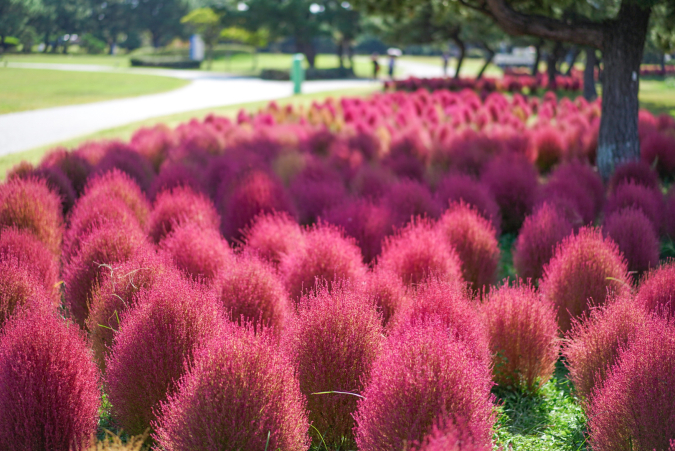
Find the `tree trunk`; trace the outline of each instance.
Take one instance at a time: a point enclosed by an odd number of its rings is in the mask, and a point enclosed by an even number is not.
[[[592,101],[597,98],[597,92],[595,82],[596,51],[594,48],[586,47],[585,50],[586,57],[583,80],[583,93],[585,100]]]
[[[45,55],[48,51],[49,43],[49,32],[45,32],[44,42],[44,46],[43,53],[45,53]]]
[[[610,178],[616,166],[629,161],[638,160],[640,156],[640,147],[638,131],[638,104],[639,73],[651,8],[643,8],[634,3],[624,1],[616,19],[605,28],[604,35],[603,56],[604,68],[602,102],[602,114],[598,141],[597,164],[601,176],[606,180]]]
[[[0,54],[4,53],[5,40],[5,36],[4,35],[0,35]]]
[[[553,49],[547,56],[547,65],[548,85],[548,89],[553,90],[557,89],[557,85],[556,76],[558,73],[557,66],[557,62],[562,49],[562,45],[560,42],[556,42]]]
[[[151,36],[152,44],[154,49],[158,49],[160,47],[161,39],[161,35],[160,33],[151,31]]]
[[[338,42],[337,45],[336,52],[338,59],[339,64],[339,68],[342,69],[344,68],[344,63],[343,59],[344,55],[344,39],[341,38]]]
[[[539,66],[541,59],[541,48],[543,44],[543,39],[540,39],[536,45],[535,46],[535,58],[532,69],[531,73],[532,77],[538,75],[539,71]]]
[[[308,62],[309,68],[314,69],[315,65],[316,51],[313,44],[310,42],[305,42],[298,40],[295,41],[297,42],[296,47],[298,52],[304,54]]]
[[[575,47],[573,51],[571,60],[569,65],[565,73],[566,77],[571,75],[574,68],[574,66],[581,52],[580,48],[575,46]]]
[[[482,45],[487,53],[484,64],[476,77],[477,80],[482,78],[487,68],[492,61],[494,57],[495,53],[486,43],[482,43]]]
[[[662,75],[665,76],[666,74],[666,67],[665,54],[666,53],[662,52],[660,54],[660,66]]]
[[[454,78],[457,79],[460,77],[460,73],[463,62],[465,57],[466,51],[466,46],[463,40],[458,37],[460,36],[453,36],[452,40],[458,47],[460,52],[457,61]]]

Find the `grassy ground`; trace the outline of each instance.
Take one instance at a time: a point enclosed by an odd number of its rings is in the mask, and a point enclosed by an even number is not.
[[[675,78],[669,77],[664,80],[654,79],[642,79],[640,83],[639,99],[641,108],[646,108],[656,114],[669,114],[675,117]]]
[[[103,73],[73,72],[9,68],[0,66],[0,114],[57,106],[86,103],[167,91],[184,86],[186,81],[172,78],[148,75]]]
[[[76,64],[99,65],[109,66],[123,68],[130,66],[129,57],[122,55],[98,55],[76,54],[63,55],[61,54],[6,54],[1,57],[0,62],[6,62],[44,63],[59,64]]]

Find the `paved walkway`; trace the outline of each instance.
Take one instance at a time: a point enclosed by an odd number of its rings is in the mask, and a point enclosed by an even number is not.
[[[55,143],[119,126],[155,117],[201,109],[259,101],[273,100],[289,96],[292,92],[291,82],[259,80],[201,71],[156,69],[122,69],[109,66],[61,64],[25,63],[8,63],[7,67],[75,71],[146,74],[191,80],[189,85],[169,92],[108,101],[35,110],[0,115],[0,155],[5,155]],[[376,82],[368,80],[332,80],[328,81],[308,81],[303,84],[303,93],[316,93],[364,86],[374,86]],[[423,77],[442,75],[441,68],[419,63],[397,61],[405,74]]]

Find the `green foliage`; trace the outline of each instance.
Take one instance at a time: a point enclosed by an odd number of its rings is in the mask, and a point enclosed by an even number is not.
[[[83,35],[80,39],[80,46],[86,50],[90,54],[99,54],[104,52],[106,48],[106,43],[93,35],[89,33]]]

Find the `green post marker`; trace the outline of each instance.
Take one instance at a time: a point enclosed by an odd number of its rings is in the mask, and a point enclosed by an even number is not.
[[[291,79],[293,82],[293,90],[294,94],[301,94],[301,86],[304,79],[304,70],[302,64],[304,58],[304,54],[295,54],[293,58],[292,66],[291,71]]]

